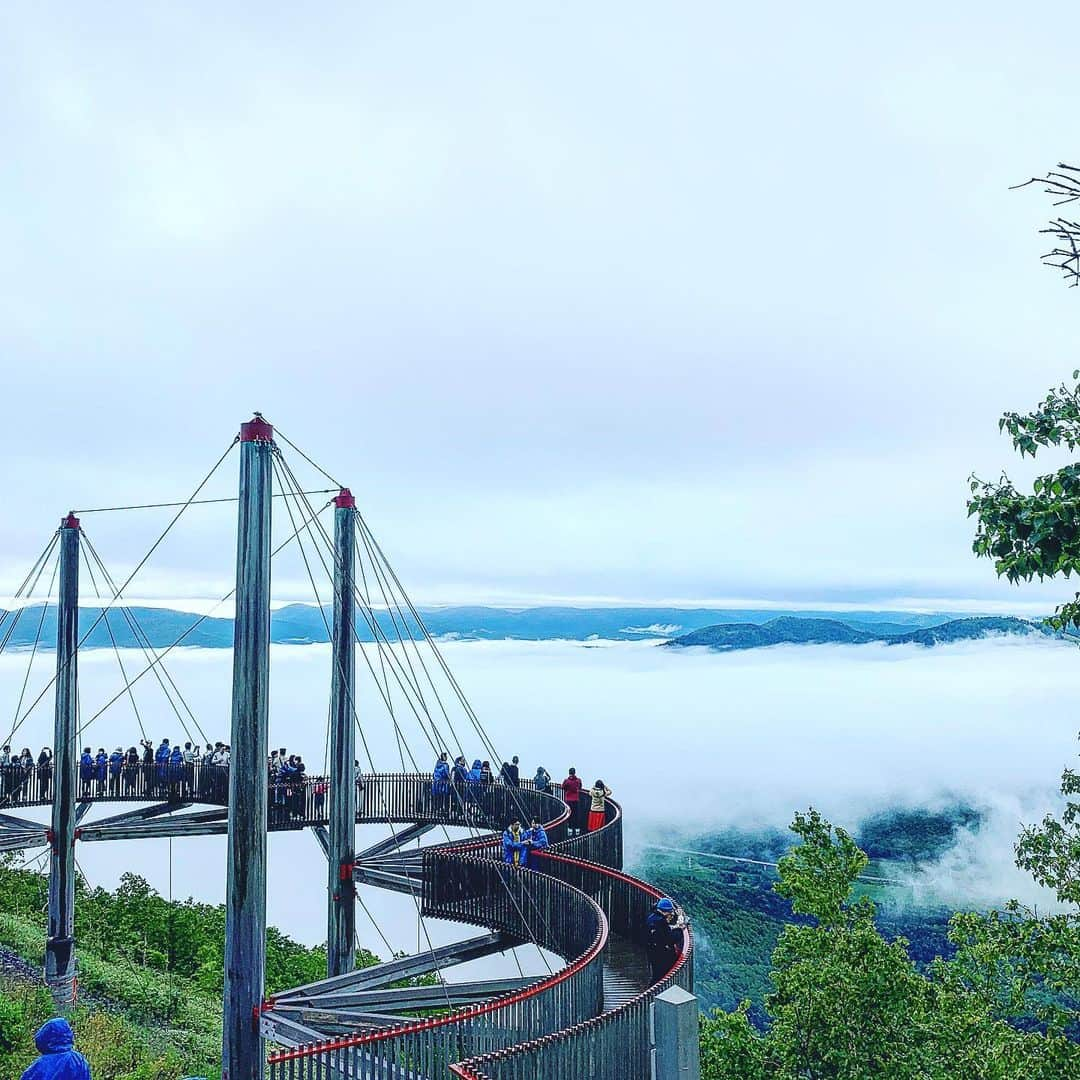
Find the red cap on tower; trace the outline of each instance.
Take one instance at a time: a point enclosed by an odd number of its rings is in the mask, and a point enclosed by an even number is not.
[[[79,518],[75,516],[74,512],[72,510],[61,522],[61,528],[72,529],[79,529],[80,525]]]
[[[336,508],[355,508],[355,499],[349,488],[341,488],[339,495],[332,500]]]
[[[273,427],[265,421],[260,413],[256,412],[252,420],[241,425],[239,438],[241,442],[253,442],[258,441],[273,442]]]

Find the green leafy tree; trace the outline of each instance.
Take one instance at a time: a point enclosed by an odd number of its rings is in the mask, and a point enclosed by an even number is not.
[[[732,1013],[715,1012],[701,1022],[703,1075],[710,1080],[858,1080],[936,1078],[940,1080],[1054,1080],[1080,1074],[1080,1047],[1063,1034],[1077,1018],[1065,999],[1076,961],[1068,921],[1031,920],[1016,908],[1003,914],[956,916],[949,933],[958,951],[955,960],[936,962],[928,973],[920,972],[909,956],[906,939],[885,940],[875,925],[872,901],[853,898],[852,889],[867,860],[849,835],[812,811],[797,815],[791,828],[802,842],[780,861],[777,891],[791,900],[796,911],[812,920],[808,925],[786,925],[773,952],[772,991],[765,999],[771,1026],[762,1034],[750,1023],[748,1002]]]
[[[1068,578],[1080,569],[1080,463],[1072,463],[1035,479],[1030,494],[1019,491],[1006,473],[993,483],[971,476],[968,514],[978,522],[972,550],[979,556],[993,559],[996,574],[1014,583],[1061,576]],[[1073,371],[1073,385],[1064,384],[1051,390],[1037,407],[1028,413],[1008,412],[999,420],[999,429],[1009,433],[1014,447],[1022,458],[1048,448],[1065,448],[1074,452],[1080,444],[1080,370]],[[1080,626],[1080,592],[1072,600],[1059,606],[1050,621],[1057,629]]]

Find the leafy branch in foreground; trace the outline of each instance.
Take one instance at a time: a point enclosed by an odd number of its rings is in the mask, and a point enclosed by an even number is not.
[[[1073,463],[1034,480],[1031,494],[1020,493],[1006,474],[995,482],[986,482],[973,475],[970,479],[971,497],[967,503],[968,517],[976,517],[977,527],[972,549],[977,556],[992,558],[997,575],[1015,583],[1060,576],[1068,578],[1080,569],[1080,463]],[[1074,386],[1064,384],[1050,391],[1042,402],[1030,413],[1007,412],[999,422],[999,429],[1008,433],[1017,452],[1034,457],[1040,449],[1064,447],[1074,451],[1080,443],[1080,369],[1073,372]],[[1049,621],[1057,630],[1080,625],[1080,592],[1072,601],[1059,606]]]

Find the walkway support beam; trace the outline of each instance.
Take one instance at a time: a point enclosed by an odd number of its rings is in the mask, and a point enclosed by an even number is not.
[[[355,965],[355,923],[356,889],[354,880],[356,803],[355,746],[355,676],[356,664],[354,634],[355,618],[355,501],[349,489],[343,489],[335,499],[335,544],[331,703],[328,875],[327,973],[330,978],[351,972]]]
[[[262,1080],[265,1066],[259,1019],[264,994],[266,917],[268,704],[269,684],[271,512],[272,491],[273,427],[258,414],[241,428],[238,533],[227,861],[226,933],[224,967],[223,1080]]]
[[[46,981],[60,1012],[73,1006],[75,993],[74,910],[75,891],[76,762],[76,718],[78,675],[78,610],[80,539],[81,535],[79,521],[72,513],[61,522],[56,664],[53,779],[54,785],[50,839],[51,848],[48,905],[48,931],[45,960]]]

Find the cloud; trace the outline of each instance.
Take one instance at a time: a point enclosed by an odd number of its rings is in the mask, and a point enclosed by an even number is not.
[[[501,755],[520,754],[526,775],[541,763],[559,780],[571,764],[589,781],[603,777],[626,809],[628,850],[725,825],[786,827],[796,809],[815,806],[837,823],[854,828],[867,815],[890,806],[935,806],[961,800],[986,812],[985,825],[912,882],[916,895],[952,903],[999,902],[1010,896],[1047,900],[1012,864],[1011,845],[1019,828],[1055,805],[1057,777],[1075,753],[1075,649],[1052,641],[990,639],[943,647],[795,646],[723,655],[668,650],[645,643],[603,643],[602,649],[561,642],[476,642],[443,644],[443,651]],[[301,752],[313,771],[323,767],[330,653],[325,646],[279,646],[272,651],[271,742]],[[309,837],[273,837],[270,918],[304,941],[321,939],[326,867]],[[170,657],[167,666],[211,741],[227,733],[231,656],[228,651],[185,649]],[[129,702],[122,698],[98,719],[90,718],[120,686],[114,657],[96,650],[80,662],[82,713],[88,743],[106,746],[133,743],[139,733]],[[111,883],[133,865],[164,889],[168,873],[166,845],[87,845],[79,860],[94,883]],[[219,900],[223,894],[223,846],[210,840],[174,844],[176,891]],[[377,770],[401,769],[393,728],[366,676],[357,709]],[[148,678],[135,689],[150,737],[184,737],[178,719]],[[408,901],[380,895],[372,900],[396,948],[416,948],[415,913]],[[14,740],[33,749],[51,741],[51,701],[45,700]],[[421,769],[428,767],[434,753],[400,701],[396,717]],[[18,698],[26,656],[0,658],[0,701]],[[449,712],[467,756],[488,756],[459,709]],[[49,676],[50,662],[44,659],[35,669],[27,694],[34,694]],[[372,928],[360,928],[366,945],[385,952]],[[140,669],[138,656],[128,655],[128,676]]]
[[[342,11],[313,24],[296,11],[215,19],[119,4],[104,18],[20,7],[0,15],[11,58],[0,74],[0,115],[12,168],[0,180],[0,345],[5,361],[7,464],[0,578],[17,580],[67,508],[181,497],[253,408],[259,408],[350,483],[418,587],[449,599],[569,596],[854,600],[854,595],[1003,599],[988,567],[970,560],[964,481],[972,467],[991,475],[1011,459],[994,422],[1068,372],[1073,299],[1036,265],[1044,203],[1007,185],[1056,161],[1073,116],[1046,73],[1069,68],[1069,13],[1049,44],[1018,9],[985,13],[972,0],[932,14],[939,44],[929,47],[918,18],[870,36],[852,2],[822,15],[768,3],[734,11],[698,2],[659,22],[650,6],[607,3],[539,12],[457,5],[417,25],[403,12]],[[232,579],[226,518],[181,530],[177,547],[157,554],[144,593],[204,595]],[[109,564],[133,566],[150,543],[129,517],[122,529],[95,522]],[[1036,113],[1017,104],[1018,84],[1042,103]]]

